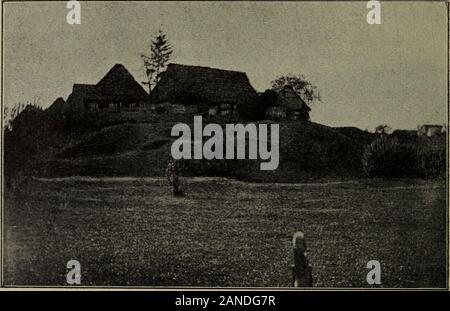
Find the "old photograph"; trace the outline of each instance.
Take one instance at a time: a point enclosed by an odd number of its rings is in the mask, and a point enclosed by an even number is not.
[[[286,288],[311,289],[448,288],[448,121],[449,65],[448,4],[444,1],[199,1],[2,1],[2,139],[2,223],[2,287],[149,288]]]

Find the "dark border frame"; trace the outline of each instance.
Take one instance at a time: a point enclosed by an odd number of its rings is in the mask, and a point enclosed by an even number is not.
[[[1,96],[0,100],[1,116],[0,124],[1,128],[0,149],[0,218],[1,222],[0,239],[0,292],[2,289],[55,290],[122,290],[137,290],[135,289],[156,291],[191,290],[196,291],[200,290],[215,291],[219,290],[240,291],[273,291],[277,292],[284,291],[319,291],[323,290],[340,291],[384,291],[388,290],[395,291],[410,290],[408,291],[429,290],[449,290],[449,192],[449,178],[450,174],[449,170],[450,166],[449,159],[450,136],[447,128],[446,152],[447,158],[446,169],[447,167],[446,184],[446,288],[349,288],[327,287],[298,288],[260,287],[174,287],[152,286],[47,286],[41,286],[21,285],[13,286],[4,284],[3,275],[3,267],[4,257],[3,246],[4,228],[3,224],[4,216],[3,212],[4,204],[4,177],[3,173],[4,163],[4,142],[3,93],[4,78],[3,71],[4,57],[3,53],[4,39],[3,33],[5,24],[3,19],[4,13],[3,7],[4,3],[13,2],[19,3],[23,2],[68,2],[64,0],[1,0],[1,14],[2,18],[0,52],[1,50],[1,64],[0,68],[1,72],[0,86]],[[450,9],[450,0],[379,0],[382,2],[423,2],[428,3],[441,2],[447,4],[447,68],[448,72],[447,79],[447,127],[449,126],[450,114]],[[279,2],[368,2],[368,0],[282,0]],[[146,0],[133,0],[129,1],[121,0],[80,0],[80,2],[153,2]],[[235,2],[276,2],[276,0],[238,0]],[[222,2],[211,0],[178,0],[185,2]]]

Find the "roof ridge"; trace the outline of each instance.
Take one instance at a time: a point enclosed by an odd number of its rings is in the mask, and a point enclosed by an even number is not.
[[[74,85],[81,86],[94,86],[97,84],[93,84],[81,83],[75,83],[72,85],[76,86]]]
[[[123,73],[127,74],[135,80],[134,78],[128,70],[122,64],[118,63],[115,64],[115,65],[111,67],[105,75],[95,84],[96,86],[100,85],[102,81],[103,81],[112,73],[118,69],[122,69]]]
[[[207,66],[195,65],[190,65],[175,63],[169,63],[167,66],[167,67],[172,66],[189,67],[194,68],[199,68],[213,70],[229,72],[232,72],[244,74],[246,75],[246,72],[242,71],[225,69],[212,67]]]

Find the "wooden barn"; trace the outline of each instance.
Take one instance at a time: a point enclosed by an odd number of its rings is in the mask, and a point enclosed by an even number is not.
[[[67,100],[67,105],[70,111],[74,113],[96,112],[97,113],[106,112],[137,111],[146,109],[149,100],[149,96],[143,88],[133,77],[124,66],[120,64],[115,64],[109,71],[96,85],[84,84],[74,84],[73,89]]]
[[[278,96],[277,105],[269,108],[267,111],[267,116],[269,119],[284,120],[309,120],[310,118],[309,113],[311,109],[309,107],[297,93],[289,84],[284,87],[277,94]]]
[[[236,113],[238,105],[244,105],[257,97],[257,93],[251,85],[247,76],[244,72],[226,70],[206,67],[175,64],[169,64],[166,70],[162,74],[159,82],[152,91],[152,105],[167,107],[183,107],[192,111],[197,111],[211,115],[227,115]]]

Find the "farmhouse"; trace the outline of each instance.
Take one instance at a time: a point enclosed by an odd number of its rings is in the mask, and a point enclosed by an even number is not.
[[[146,110],[149,97],[145,90],[142,87],[133,77],[124,66],[120,64],[115,64],[109,71],[96,85],[84,84],[74,84],[73,89],[67,100],[67,107],[72,113],[101,112],[108,113],[113,112]]]
[[[170,107],[184,110],[188,109],[211,115],[230,115],[236,113],[238,105],[242,105],[246,104],[257,97],[257,93],[251,85],[247,76],[244,72],[225,70],[206,67],[175,64],[169,64],[165,72],[162,73],[160,80],[152,91],[152,103],[157,106]]]
[[[309,120],[310,118],[309,113],[311,109],[309,107],[297,93],[290,85],[286,85],[282,90],[278,92],[278,96],[277,105],[269,108],[266,113],[268,118],[278,120],[282,119],[295,120]]]
[[[445,127],[441,125],[430,125],[426,124],[424,125],[420,125],[418,126],[418,130],[417,132],[419,136],[429,136],[427,137],[438,136],[443,135],[445,132]]]

